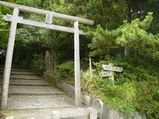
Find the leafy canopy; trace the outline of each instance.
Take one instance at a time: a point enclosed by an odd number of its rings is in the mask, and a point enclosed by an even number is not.
[[[147,30],[150,26],[153,19],[152,14],[153,13],[148,13],[148,15],[144,18],[146,19],[141,20],[138,18],[134,20],[130,23],[126,21],[125,21],[123,25],[122,25],[118,28],[114,30],[110,30],[110,31],[101,27],[99,24],[96,29],[93,31],[88,32],[88,36],[92,38],[92,42],[89,44],[89,48],[93,50],[92,51],[90,54],[92,56],[98,56],[96,55],[105,56],[111,53],[112,49],[118,49],[126,47],[130,49],[130,50],[134,52],[131,54],[136,55],[137,52],[137,54],[146,58],[147,57],[154,57],[155,54],[158,53],[159,39],[158,35],[154,35],[151,33],[147,32]]]

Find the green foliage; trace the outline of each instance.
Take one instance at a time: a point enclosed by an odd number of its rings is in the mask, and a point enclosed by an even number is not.
[[[158,103],[159,97],[158,98],[159,92],[159,88],[158,86],[159,82],[158,80],[152,81],[154,80],[152,79],[149,80],[153,80],[148,82],[147,81],[139,82],[138,85],[138,95],[137,95],[138,97],[136,103],[136,105],[137,109],[141,111],[142,112],[146,112],[147,115],[149,119],[155,119],[159,118],[159,111],[158,113],[159,105],[159,101]]]
[[[36,28],[31,26],[21,26],[18,30],[16,40],[17,47],[19,47],[18,43],[19,44],[22,45],[28,48],[29,47],[34,47],[33,50],[36,50],[36,52],[43,52],[43,50],[48,49],[53,52],[57,55],[56,58],[59,64],[67,60],[69,60],[73,58],[73,35],[68,34],[66,33],[44,29],[40,28]],[[72,4],[65,4],[63,0],[59,1],[60,0],[54,1],[47,0],[45,1],[41,1],[41,4],[35,4],[39,7],[42,6],[44,10],[45,9],[53,10],[54,11],[63,13],[67,13],[71,14],[71,12],[73,12]],[[44,21],[44,18],[40,16],[32,14],[33,15],[26,15],[25,12],[23,16],[28,17],[26,18],[31,19],[39,21]],[[56,18],[54,18],[53,22],[55,23],[53,24],[58,24],[70,26],[73,23],[69,23],[63,20],[60,20]],[[33,0],[30,1],[32,2],[26,1],[18,1],[18,0],[15,2],[22,2],[19,4],[24,4],[28,5],[26,2],[35,6]],[[87,47],[86,44],[85,47]]]
[[[89,49],[90,48],[93,50],[90,55],[93,56],[100,55],[104,55],[108,53],[115,43],[113,33],[110,32],[106,29],[105,31],[100,25],[94,30],[96,31],[89,31],[88,35],[91,37],[92,37],[92,41],[89,45]]]
[[[129,9],[128,13],[129,15],[129,20],[131,21],[133,19],[139,17],[137,18],[142,18],[146,15],[145,13],[149,11],[152,11],[154,14],[154,18],[151,25],[149,29],[150,32],[155,34],[159,32],[159,25],[158,21],[159,15],[158,11],[159,9],[159,1],[157,0],[139,0],[134,2],[134,0],[127,0],[127,2]]]
[[[73,66],[73,62],[72,61],[68,61],[64,63],[63,63],[58,66],[58,72],[61,74],[59,74],[61,78],[66,80],[66,78],[70,78],[70,76],[72,80],[74,70]]]
[[[110,29],[119,26],[126,17],[126,15],[127,7],[125,0],[118,0],[113,2],[90,0],[88,2],[82,1],[77,1],[55,0],[22,0],[7,0],[7,1],[15,3],[27,5],[29,6],[41,8],[62,13],[64,13],[76,16],[80,16],[88,18],[95,20],[95,24],[101,22],[102,26],[108,26]],[[61,63],[67,60],[72,60],[73,58],[73,35],[65,34],[59,32],[51,31],[43,29],[39,29],[34,27],[27,27],[19,26],[16,39],[16,45],[17,49],[20,49],[19,44],[28,48],[28,47],[32,47],[36,46],[36,50],[43,52],[44,49],[48,49],[53,51],[57,56],[56,57],[58,62]],[[85,38],[82,38],[81,45],[82,54],[81,56],[83,57],[87,55],[89,51],[87,48],[87,44],[89,43],[89,40]],[[40,16],[33,14],[22,13],[20,14],[26,18],[41,21],[45,21],[43,20],[45,19]],[[73,26],[73,23],[69,23],[66,21],[56,18],[53,19],[54,24],[58,24],[66,26]],[[105,22],[105,21],[109,21],[110,22]]]
[[[35,54],[34,56],[34,60],[33,61],[32,66],[34,70],[35,71],[39,74],[42,75],[43,71],[44,73],[44,68],[45,64],[44,66],[44,61],[42,57],[38,55]]]
[[[94,57],[98,61],[105,58],[108,59],[95,63],[96,70],[92,78],[90,78],[89,73],[84,71],[82,77],[82,84],[83,90],[88,92],[100,98],[111,106],[123,112],[130,113],[131,111],[138,110],[147,114],[148,118],[153,119],[159,118],[158,107],[159,109],[159,102],[158,104],[159,96],[158,79],[159,75],[158,68],[151,66],[153,62],[157,67],[159,58],[159,35],[155,33],[155,35],[150,32],[157,33],[159,24],[158,21],[159,16],[158,13],[158,2],[151,0],[141,1],[135,2],[131,0],[88,0],[84,1],[78,0],[4,0],[11,2],[30,6],[68,14],[76,16],[80,16],[94,20],[97,27],[96,29],[88,28],[89,32],[88,33],[89,39],[86,37],[79,37],[83,40],[80,41],[81,51],[81,58],[86,57],[89,51],[87,47],[88,42],[91,50],[90,56]],[[58,71],[61,79],[73,79],[73,65],[72,61],[67,61],[73,59],[73,35],[29,26],[18,25],[18,29],[17,34],[15,47],[17,63],[19,63],[20,58],[24,60],[29,60],[29,62],[23,62],[28,66],[27,64],[32,62],[34,69],[41,74],[44,70],[44,63],[43,58],[45,50],[49,50],[55,54],[56,54],[55,59],[59,62]],[[118,73],[114,76],[116,80],[113,86],[112,82],[108,78],[104,79],[98,75],[102,71],[101,64],[113,63],[124,68],[124,73]],[[8,29],[7,23],[3,21],[2,15],[11,12],[3,6],[0,6],[0,50],[6,49]],[[40,21],[44,21],[44,16],[22,12],[20,14],[25,18]],[[55,24],[73,27],[73,22],[69,23],[54,17],[53,22]],[[150,13],[145,17],[147,11],[154,11],[154,16]],[[140,14],[137,12],[143,10],[144,13]],[[80,29],[86,28],[82,25],[80,25]],[[128,55],[127,59],[122,57]],[[89,42],[92,38],[92,43]],[[26,52],[27,56],[24,56]],[[38,54],[34,56],[33,54]],[[131,14],[131,10],[133,10]]]
[[[34,7],[37,7],[41,5],[41,1],[43,0],[6,0],[6,1],[15,3],[19,4],[26,5]]]
[[[7,22],[4,21],[3,16],[4,14],[9,12],[9,10],[5,7],[1,5],[0,6],[0,51],[3,50],[7,49],[6,48],[7,42],[8,33],[9,29],[8,31],[8,26]]]
[[[146,31],[149,27],[151,22],[152,22],[153,16],[152,18],[152,13],[148,13],[148,14],[144,20],[142,21],[141,22],[138,18],[134,20],[130,23],[125,22],[127,23],[125,23],[117,29],[111,32],[116,32],[114,33],[116,36],[116,40],[117,44],[120,44],[122,46],[128,45],[128,44],[132,43],[136,42],[135,43],[141,40],[145,40],[145,43],[148,39],[149,40],[153,39],[153,35],[146,32],[145,29]],[[153,42],[152,40],[151,42]]]
[[[104,0],[106,1],[100,0],[88,0],[88,2],[84,3],[85,5],[83,9],[78,9],[81,10],[77,12],[81,13],[81,12],[85,13],[85,17],[86,15],[89,19],[90,18],[95,21],[95,24],[101,24],[102,27],[105,27],[109,29],[113,29],[116,28],[122,24],[123,20],[125,20],[127,17],[127,13],[128,7],[126,3],[126,0],[118,0],[114,1]]]
[[[129,51],[129,55],[130,57],[134,56],[136,57],[138,56],[146,59],[157,60],[158,58],[159,39],[158,35],[154,35],[146,31],[149,27],[152,21],[153,17],[152,18],[152,13],[148,13],[148,15],[143,20],[139,20],[138,18],[134,20],[130,23],[126,22],[118,28],[110,31],[101,27],[102,26],[97,26],[97,28],[93,31],[89,31],[88,34],[89,37],[92,38],[92,42],[89,44],[89,48],[93,50],[92,51],[90,54],[92,56],[97,56],[104,57],[107,55],[112,55],[112,52],[117,51],[121,51],[123,50],[122,54],[125,55],[125,50]],[[120,53],[121,55],[121,52],[117,52],[115,53]]]
[[[123,82],[125,83],[118,85],[120,84],[115,84],[113,85],[111,81],[108,79],[104,79],[99,76],[99,74],[97,75],[93,75],[92,79],[91,77],[90,79],[89,74],[88,72],[84,72],[82,75],[82,89],[87,92],[92,94],[93,95],[102,99],[106,104],[110,105],[115,108],[122,112],[126,113],[130,113],[135,110],[134,103],[134,98],[136,95],[136,93],[135,84],[131,82]]]
[[[151,73],[151,68],[145,68],[144,66],[140,65],[131,64],[127,62],[123,61],[115,60],[108,58],[108,60],[103,60],[99,62],[94,63],[95,67],[95,71],[93,76],[91,79],[88,71],[84,71],[82,74],[82,89],[87,92],[97,97],[100,97],[106,104],[110,105],[115,108],[124,113],[129,114],[134,111],[137,110],[141,112],[146,114],[149,119],[157,119],[159,114],[156,110],[159,108],[159,104],[158,100],[159,90],[158,85],[159,83],[158,78],[152,71]],[[124,69],[122,73],[115,73],[115,78],[116,80],[114,84],[108,79],[110,78],[103,78],[99,76],[99,74],[102,70],[102,64],[106,64],[110,63],[110,62],[115,64],[116,66],[120,66]]]

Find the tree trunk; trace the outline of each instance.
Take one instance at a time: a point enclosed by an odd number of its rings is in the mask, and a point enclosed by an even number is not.
[[[55,74],[57,71],[57,67],[56,69],[57,64],[56,59],[56,53],[54,51],[53,56],[53,60],[54,58],[53,63],[53,70]]]
[[[48,50],[45,52],[45,68],[46,72],[50,73],[50,63],[51,65],[50,60],[50,54]]]
[[[127,45],[126,45],[124,49],[124,58],[127,58],[129,55],[129,49]]]
[[[56,73],[56,63],[57,65],[56,60],[56,54],[52,49],[51,56],[51,71],[52,73]]]

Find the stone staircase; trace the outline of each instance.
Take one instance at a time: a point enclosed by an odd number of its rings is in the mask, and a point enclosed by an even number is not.
[[[86,119],[91,116],[90,113],[91,115],[90,109],[84,108],[86,107],[78,108],[76,107],[73,100],[67,96],[66,96],[64,92],[63,92],[32,72],[28,70],[20,69],[12,69],[10,81],[9,92],[8,102],[8,106],[7,110],[2,111],[2,114],[6,116],[7,117],[12,117],[15,119],[58,119],[62,118],[73,119]],[[0,71],[0,91],[1,91],[3,76],[3,68],[1,68]],[[56,118],[56,113],[53,112],[59,112],[60,116],[60,118]],[[73,115],[75,116],[71,116],[71,114]]]

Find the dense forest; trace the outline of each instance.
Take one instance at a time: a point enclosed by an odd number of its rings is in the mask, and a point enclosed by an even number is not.
[[[3,0],[5,1],[34,7],[58,12],[90,19],[95,22],[93,26],[86,26],[80,25],[80,29],[82,29],[86,32],[87,36],[80,36],[81,67],[81,76],[82,90],[102,99],[105,103],[114,108],[117,109],[125,114],[130,114],[130,112],[137,111],[145,113],[148,119],[159,119],[159,44],[159,0]],[[51,72],[54,78],[73,84],[73,71],[74,73],[73,65],[74,49],[73,34],[71,34],[23,25],[18,25],[18,27],[14,51],[13,66],[19,65],[28,68],[32,68],[39,73],[45,72],[45,54],[47,50],[51,54],[53,61],[53,69]],[[12,10],[1,5],[0,8],[0,62],[3,66],[6,52],[10,25],[10,23],[3,21],[3,14],[12,14]],[[112,63],[115,65],[123,67],[123,73],[116,73],[115,78],[115,82],[113,82],[107,78],[102,78],[99,74],[102,70],[102,64],[108,64]],[[44,16],[22,12],[19,14],[25,18],[41,21],[44,20]],[[60,24],[66,26],[73,26],[73,23],[54,18],[53,21],[54,24]],[[91,78],[88,69],[89,65],[88,60],[90,58],[92,59],[93,71]]]

